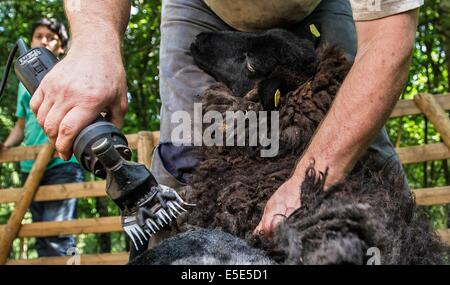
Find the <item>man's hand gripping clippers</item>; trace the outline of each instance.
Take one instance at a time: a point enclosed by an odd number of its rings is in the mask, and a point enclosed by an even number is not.
[[[166,226],[186,210],[183,206],[196,206],[184,202],[174,189],[158,184],[154,177],[144,165],[130,161],[132,154],[125,136],[111,123],[99,116],[94,122],[81,131],[74,142],[73,150],[76,157],[84,169],[91,172],[97,177],[106,178],[106,191],[108,195],[120,208],[122,215],[122,227],[132,241],[137,250],[147,245],[148,238]],[[8,60],[6,73],[2,81],[2,85],[6,83],[8,70],[15,52],[18,48],[21,54],[15,65],[15,71],[18,77],[30,94],[34,94],[40,83],[44,77],[58,61],[52,53],[44,48],[36,48],[29,50],[21,38],[17,43]]]

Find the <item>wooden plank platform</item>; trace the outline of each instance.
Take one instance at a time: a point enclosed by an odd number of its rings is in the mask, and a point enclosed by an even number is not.
[[[18,237],[42,237],[59,236],[75,234],[76,235],[90,233],[98,233],[119,232],[123,231],[121,226],[120,217],[108,217],[88,219],[82,219],[66,221],[38,222],[30,224],[23,224],[19,232]],[[0,228],[0,236],[3,235],[5,226],[1,225]]]
[[[129,254],[125,252],[123,253],[97,254],[84,255],[80,255],[80,265],[124,265],[128,262]],[[6,265],[75,265],[68,262],[73,263],[73,259],[71,260],[72,257],[68,256],[69,257],[50,257],[31,259],[9,260]]]
[[[105,181],[97,181],[95,182],[75,183],[55,185],[45,186],[41,186],[35,196],[34,201],[51,201],[72,198],[95,197],[102,197],[106,196],[105,188],[106,189]],[[22,192],[22,188],[9,188],[7,189],[0,189],[0,203],[6,203],[15,202]]]

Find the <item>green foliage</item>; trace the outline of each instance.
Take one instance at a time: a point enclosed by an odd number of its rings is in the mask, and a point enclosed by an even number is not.
[[[130,96],[129,110],[125,118],[124,133],[130,134],[143,130],[159,130],[159,111],[160,107],[158,77],[160,25],[160,11],[161,1],[132,0],[133,7],[124,42],[124,58]],[[33,22],[43,17],[54,17],[67,24],[61,0],[2,0],[0,4],[0,74],[3,75],[5,63],[9,53],[18,38],[22,37],[29,43],[31,26]],[[0,142],[5,140],[15,122],[16,96],[18,80],[11,70],[6,91],[0,105]],[[14,163],[0,164],[0,188],[21,187],[18,164]],[[100,253],[98,235],[94,234],[77,235],[77,247],[83,253]],[[101,216],[95,198],[79,199],[77,210],[79,218],[92,218]],[[111,233],[111,252],[121,252],[127,249],[127,242],[124,233]],[[5,224],[13,208],[14,204],[2,204],[0,208],[0,224]],[[34,247],[34,239],[26,239],[25,243],[29,258],[38,257]],[[112,201],[107,200],[106,205],[107,216],[117,216],[120,212]],[[19,240],[17,239],[13,246],[12,257],[19,258]],[[24,222],[32,222],[29,212]]]
[[[129,25],[125,37],[125,42],[124,51],[126,68],[128,79],[128,87],[131,94],[131,101],[129,105],[129,111],[125,119],[125,125],[124,129],[126,133],[135,133],[142,130],[159,130],[159,114],[160,107],[158,69],[159,62],[160,20],[160,1],[134,1],[134,5],[138,10],[133,9]]]
[[[450,15],[450,0],[428,0],[421,8],[415,48],[413,54],[408,83],[402,96],[403,99],[411,99],[418,93],[444,94],[449,92],[450,78],[449,74],[450,62],[450,21],[448,15]],[[392,141],[399,147],[421,145],[431,143],[438,143],[442,140],[433,126],[421,115],[392,119],[387,123],[388,131]],[[405,165],[404,167],[411,188],[420,188],[450,185],[450,176],[446,161],[431,161],[433,162]],[[422,207],[437,228],[447,228],[450,222],[448,206],[435,206],[431,207]]]

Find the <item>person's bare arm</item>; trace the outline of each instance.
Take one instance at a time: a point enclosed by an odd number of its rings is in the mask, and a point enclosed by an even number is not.
[[[4,148],[8,148],[17,146],[23,141],[24,135],[25,121],[23,118],[19,118],[16,122],[14,127],[9,134],[6,140],[2,143],[0,141],[0,150]]]
[[[354,166],[357,161],[378,133],[388,118],[398,99],[407,78],[410,63],[410,59],[414,44],[418,10],[412,10],[407,12],[376,20],[356,23],[358,39],[358,49],[354,64],[343,84],[330,110],[318,129],[305,153],[299,161],[291,178],[282,185],[274,194],[267,203],[262,220],[256,229],[270,235],[278,222],[280,216],[288,216],[300,206],[300,199],[299,186],[304,179],[306,169],[315,161],[315,168],[320,171],[324,171],[329,168],[326,186],[333,184],[343,178]]]
[[[99,0],[79,1],[80,5],[74,5],[73,0],[65,0],[66,15],[69,21],[72,41],[72,45],[67,55],[44,79],[32,98],[30,105],[39,123],[43,128],[48,137],[50,142],[55,143],[56,149],[63,159],[69,159],[72,152],[72,145],[75,138],[81,130],[94,120],[103,110],[111,115],[111,121],[120,127],[127,108],[127,94],[126,78],[122,60],[121,49],[123,34],[127,26],[131,5],[129,0]]]

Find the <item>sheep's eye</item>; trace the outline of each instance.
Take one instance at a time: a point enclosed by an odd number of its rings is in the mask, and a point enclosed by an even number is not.
[[[253,73],[256,72],[254,68],[250,63],[251,62],[247,61],[246,66],[246,67],[249,71]]]

